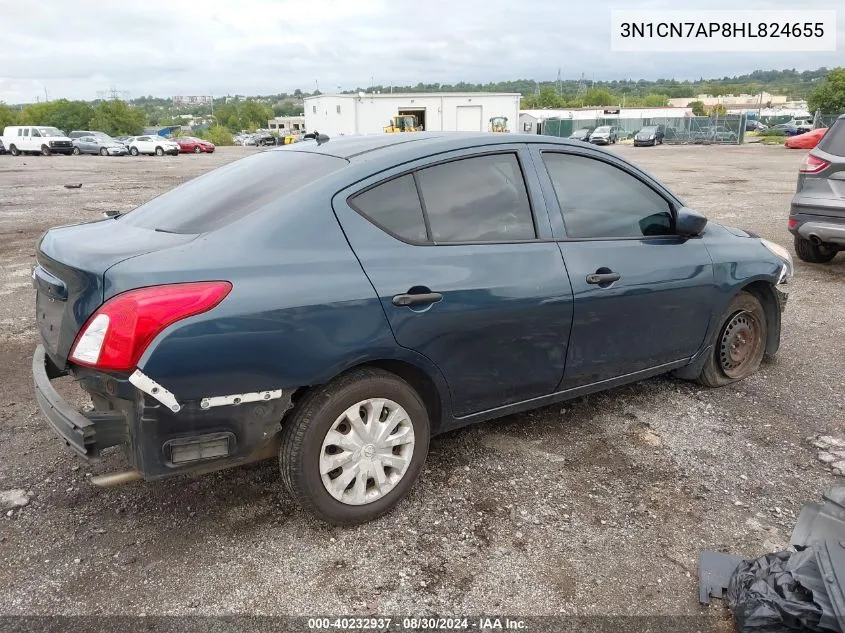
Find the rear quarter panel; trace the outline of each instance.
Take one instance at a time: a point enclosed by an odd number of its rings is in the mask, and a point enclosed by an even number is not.
[[[360,266],[337,223],[330,206],[331,192],[321,195],[310,189],[286,197],[282,206],[264,209],[213,233],[203,235],[190,245],[135,258],[112,268],[106,277],[106,298],[133,287],[193,280],[229,280],[234,290],[213,311],[176,323],[158,336],[142,356],[138,368],[173,392],[181,402],[211,396],[322,384],[348,368],[372,360],[393,359],[408,362],[427,372],[442,390],[442,380],[426,358],[397,346],[375,291]]]

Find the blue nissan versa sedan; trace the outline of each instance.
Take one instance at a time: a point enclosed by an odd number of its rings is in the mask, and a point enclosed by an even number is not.
[[[787,250],[747,232],[707,222],[652,177],[617,156],[587,144],[542,136],[429,132],[313,140],[252,155],[190,181],[128,213],[93,222],[50,229],[40,238],[33,278],[41,340],[32,362],[38,402],[54,430],[80,455],[93,462],[107,447],[124,446],[130,468],[94,479],[100,485],[210,471],[278,455],[283,481],[298,502],[322,520],[339,525],[366,521],[385,513],[407,494],[422,469],[432,434],[669,372],[717,388],[748,376],[779,347],[782,312],[793,267]],[[90,395],[94,408],[80,412],[61,399],[51,381],[68,373]]]

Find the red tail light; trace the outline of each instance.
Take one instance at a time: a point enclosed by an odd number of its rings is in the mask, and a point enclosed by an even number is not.
[[[152,286],[124,292],[110,299],[91,316],[78,335],[71,352],[70,360],[80,365],[118,371],[129,371],[135,368],[139,359],[151,341],[168,326],[180,320],[209,311],[220,303],[232,289],[232,284],[225,281],[215,281]]]
[[[804,158],[798,170],[803,173],[817,173],[828,167],[830,163],[811,154],[807,154]]]
[[[791,218],[788,221],[788,228],[791,229],[796,227],[798,223],[797,219]]]

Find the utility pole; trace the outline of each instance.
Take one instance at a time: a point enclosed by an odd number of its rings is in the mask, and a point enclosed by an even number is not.
[[[49,102],[49,98],[46,86],[44,88],[45,98],[45,102]]]
[[[561,74],[561,70],[562,69],[558,68],[557,77],[557,92],[558,96],[562,96],[562,87]]]

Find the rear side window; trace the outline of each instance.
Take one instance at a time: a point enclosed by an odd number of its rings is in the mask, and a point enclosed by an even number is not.
[[[407,174],[376,186],[357,195],[349,200],[350,205],[382,229],[404,240],[422,242],[427,240],[426,228],[422,210],[413,175]]]
[[[655,191],[634,176],[619,168],[599,160],[582,156],[554,153],[544,153],[543,158],[559,202],[567,235],[573,238],[632,238],[673,234],[672,216],[669,203]]]
[[[821,139],[818,144],[819,149],[833,155],[840,156],[845,156],[845,119],[838,119]]]
[[[513,241],[534,239],[536,234],[525,183],[516,154],[496,154],[457,160],[420,170],[417,175],[425,211],[429,221],[432,240],[436,243],[474,241]]]
[[[118,219],[130,225],[160,231],[184,234],[200,234],[217,229],[243,217],[345,166],[348,161],[333,156],[304,152],[276,150],[257,154],[234,162],[189,181],[150,201]]]

